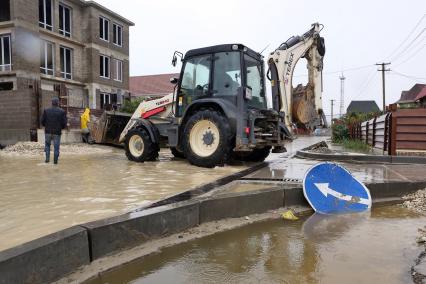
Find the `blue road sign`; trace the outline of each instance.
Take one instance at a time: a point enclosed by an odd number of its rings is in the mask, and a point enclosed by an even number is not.
[[[344,167],[334,163],[319,163],[311,168],[305,175],[303,182],[303,189],[305,198],[316,212],[324,214],[335,214],[357,212],[361,212],[371,208],[372,201],[369,190],[365,186],[365,185],[352,176]]]

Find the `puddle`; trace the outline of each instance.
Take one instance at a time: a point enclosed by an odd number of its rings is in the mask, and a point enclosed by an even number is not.
[[[255,224],[166,249],[157,254],[146,257],[127,265],[122,268],[105,274],[88,283],[94,284],[105,283],[332,283],[411,283],[410,268],[417,256],[424,248],[416,244],[417,229],[425,225],[426,217],[418,215],[400,207],[379,207],[366,214],[335,216],[324,216],[316,215],[294,222],[279,220]]]

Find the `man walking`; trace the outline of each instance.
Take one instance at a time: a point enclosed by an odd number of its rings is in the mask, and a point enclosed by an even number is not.
[[[67,125],[67,119],[65,111],[59,108],[59,98],[52,98],[52,107],[44,110],[41,121],[42,124],[45,128],[45,148],[46,158],[45,162],[49,164],[50,158],[50,149],[52,141],[54,145],[54,164],[58,163],[60,144],[62,129],[65,129]]]

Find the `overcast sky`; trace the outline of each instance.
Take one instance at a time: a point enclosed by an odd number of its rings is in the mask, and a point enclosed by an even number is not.
[[[96,1],[136,23],[130,34],[130,72],[132,76],[164,73],[179,72],[179,69],[171,66],[172,53],[176,50],[184,52],[190,49],[211,45],[226,43],[242,43],[257,51],[261,51],[269,45],[263,55],[267,55],[291,36],[301,34],[308,30],[313,22],[323,23],[325,27],[322,34],[325,38],[327,50],[324,65],[324,88],[323,103],[326,114],[330,114],[330,99],[340,100],[340,74],[330,72],[362,67],[361,69],[345,71],[345,110],[351,100],[367,100],[374,99],[382,108],[382,98],[381,75],[374,64],[384,60],[392,62],[391,70],[386,76],[387,104],[392,103],[399,99],[401,91],[411,88],[416,82],[426,83],[426,1],[422,0],[397,1],[393,0],[308,1],[268,0],[255,1],[247,0],[217,0],[213,1],[193,0],[174,1],[170,0],[98,0]],[[306,73],[305,64],[301,62],[296,68],[296,75]],[[295,78],[294,85],[307,80],[303,76]],[[335,115],[340,107],[335,106]],[[421,18],[420,24],[412,31]]]

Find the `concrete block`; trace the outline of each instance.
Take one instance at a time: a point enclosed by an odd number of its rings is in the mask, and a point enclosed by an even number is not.
[[[392,163],[399,163],[416,164],[426,164],[426,157],[422,156],[392,156],[391,159],[392,159]]]
[[[302,186],[298,186],[300,187],[289,188],[285,188],[284,191],[284,205],[285,207],[294,206],[306,206],[310,207],[309,203],[306,200],[303,193],[303,189]]]
[[[283,189],[279,188],[272,188],[270,189],[265,189],[257,191],[238,193],[234,193],[210,199],[202,200],[200,204],[200,224],[205,222],[214,221],[227,218],[243,217],[252,214],[263,213],[269,210],[276,209],[282,207],[284,194]]]
[[[82,139],[81,130],[77,129],[72,129],[70,130],[63,130],[62,132],[61,139],[61,143],[64,144],[78,143],[82,143]],[[44,129],[38,129],[37,132],[37,141],[44,144],[45,142],[45,136]]]
[[[426,182],[388,182],[384,183],[375,183],[365,184],[370,191],[371,197],[374,199],[380,198],[395,197],[400,197],[409,194],[418,190],[426,188]]]
[[[0,252],[0,283],[4,284],[9,283],[50,283],[58,279],[82,266],[90,263],[88,238],[87,231],[80,227],[74,227],[52,234],[19,246]]]
[[[138,212],[131,213],[82,225],[83,227],[87,228],[91,242],[91,254],[92,260],[94,260],[116,251],[131,247],[153,238],[164,236],[186,230],[199,224],[199,203],[191,201],[148,209]]]

